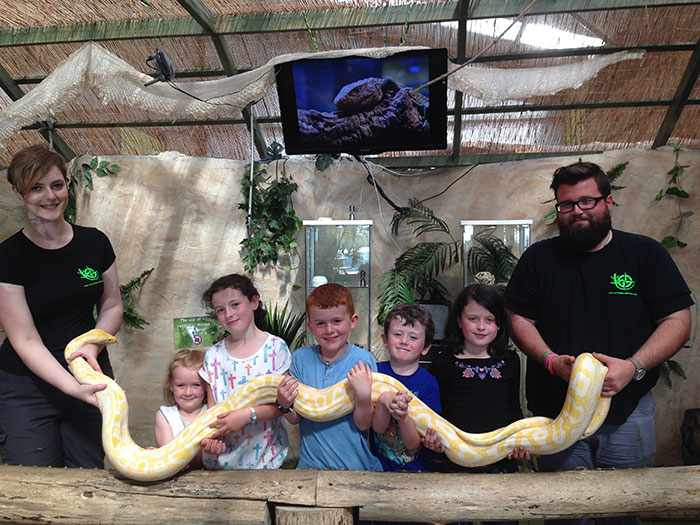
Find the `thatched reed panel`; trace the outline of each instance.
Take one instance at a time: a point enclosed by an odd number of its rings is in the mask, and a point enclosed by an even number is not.
[[[152,18],[171,18],[188,16],[187,12],[175,1],[167,0],[148,0],[148,5],[137,0],[74,0],[70,2],[61,2],[54,0],[13,0],[0,3],[0,27],[11,28],[118,21],[125,20],[144,20]]]

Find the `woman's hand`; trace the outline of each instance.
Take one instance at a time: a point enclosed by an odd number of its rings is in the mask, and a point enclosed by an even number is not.
[[[67,393],[72,396],[89,404],[99,408],[96,392],[102,391],[106,388],[107,384],[98,384],[94,385],[84,384],[80,384],[76,382],[76,387],[73,392]]]
[[[97,361],[97,357],[100,351],[101,351],[101,347],[94,343],[90,343],[83,346],[79,349],[71,354],[68,358],[69,363],[75,359],[79,357],[83,357],[94,370],[100,373],[103,373]]]

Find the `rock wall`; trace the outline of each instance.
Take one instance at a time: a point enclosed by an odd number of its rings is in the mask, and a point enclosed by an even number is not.
[[[78,223],[97,227],[109,235],[117,253],[120,281],[124,283],[150,267],[156,268],[136,296],[136,307],[150,323],[143,331],[123,327],[110,351],[118,381],[126,389],[130,405],[130,427],[136,441],[144,446],[153,444],[153,419],[161,399],[166,366],[174,351],[172,318],[204,315],[201,294],[214,278],[227,273],[244,271],[238,244],[245,236],[246,213],[237,207],[244,199],[240,191],[240,179],[248,174],[246,161],[187,157],[173,152],[143,157],[113,157],[106,159],[123,167],[118,175],[94,179],[94,190],[80,189],[78,196]],[[394,202],[405,206],[409,198],[428,199],[423,203],[448,223],[455,238],[461,237],[460,221],[468,219],[534,219],[532,242],[556,235],[556,228],[542,218],[552,206],[549,186],[554,169],[578,160],[578,156],[524,161],[431,171],[417,176],[399,176],[370,165],[376,180]],[[314,158],[294,158],[267,165],[268,175],[282,169],[300,185],[293,204],[301,219],[324,217],[347,219],[349,205],[354,204],[356,219],[372,219],[372,319],[376,314],[376,285],[395,259],[412,241],[408,228],[395,239],[390,239],[389,226],[393,210],[367,181],[366,167],[354,161],[341,159],[321,173],[314,168]],[[621,162],[631,162],[617,183],[626,187],[614,192],[613,226],[660,239],[675,232],[678,206],[670,197],[655,203],[654,197],[665,184],[674,161],[673,149],[665,148],[656,151],[624,150],[583,157],[607,169]],[[682,349],[675,358],[685,367],[688,380],[675,379],[671,389],[660,382],[654,390],[657,401],[657,465],[681,465],[679,428],[685,409],[700,406],[700,362],[694,330],[690,349]],[[683,209],[697,213],[686,221],[679,235],[689,246],[671,251],[692,290],[700,289],[698,270],[700,250],[700,151],[682,151],[680,159],[685,166],[682,183],[691,196]],[[299,266],[288,272],[271,266],[255,272],[254,279],[265,302],[282,302],[288,299],[294,308],[304,308],[304,237],[299,233]],[[13,196],[5,178],[0,183],[0,240],[7,237],[22,225],[23,206]],[[454,294],[462,288],[462,267],[447,272],[443,280]],[[373,352],[382,355],[379,327],[373,322]],[[303,287],[293,293],[293,284]]]

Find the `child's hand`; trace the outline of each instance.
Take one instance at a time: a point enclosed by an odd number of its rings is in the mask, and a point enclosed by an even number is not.
[[[292,375],[288,375],[283,378],[278,387],[277,392],[277,402],[283,407],[291,407],[294,403],[294,401],[298,394],[298,382]]]
[[[427,429],[425,436],[421,438],[421,444],[427,448],[436,452],[441,453],[445,452],[445,448],[442,442],[440,436],[432,429]]]
[[[366,363],[358,362],[358,364],[354,365],[347,375],[347,379],[355,392],[356,400],[358,402],[366,402],[371,400],[371,388],[373,379],[371,366]]]
[[[400,422],[407,416],[409,404],[413,397],[413,396],[403,389],[394,395],[389,408],[391,414],[394,419]]]
[[[201,446],[202,452],[212,455],[220,455],[226,451],[226,445],[224,441],[218,439],[208,438],[204,438],[201,442]]]
[[[245,426],[251,421],[251,412],[249,408],[241,408],[219,414],[214,422],[209,425],[209,427],[219,429],[209,437],[213,439],[222,437],[223,435],[238,431]]]
[[[507,455],[507,459],[526,460],[530,460],[530,452],[526,450],[522,447],[514,447],[513,451]]]

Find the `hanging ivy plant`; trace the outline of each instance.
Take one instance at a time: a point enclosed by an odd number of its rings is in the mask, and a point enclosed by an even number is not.
[[[685,220],[694,214],[692,211],[683,211],[683,203],[689,198],[690,194],[683,189],[680,179],[684,169],[689,166],[679,164],[679,155],[682,148],[672,143],[667,144],[673,148],[675,156],[674,166],[666,173],[671,176],[665,187],[658,192],[655,198],[656,202],[660,200],[665,196],[671,196],[677,198],[678,209],[679,215],[671,219],[678,222],[675,235],[667,235],[660,241],[668,250],[674,247],[683,248],[687,247],[687,243],[680,240],[678,236]]]
[[[252,211],[247,238],[241,241],[240,253],[243,259],[245,271],[251,272],[259,265],[270,263],[277,264],[280,254],[287,253],[292,256],[297,247],[296,234],[301,228],[302,223],[295,213],[291,197],[298,187],[283,171],[269,177],[265,168],[257,160],[253,165],[252,190]],[[237,207],[248,213],[251,184],[251,178],[247,172],[241,179],[241,192],[245,199]],[[281,267],[286,271],[292,270],[290,265],[285,265]]]

